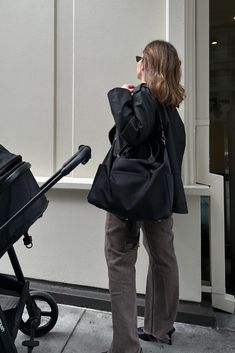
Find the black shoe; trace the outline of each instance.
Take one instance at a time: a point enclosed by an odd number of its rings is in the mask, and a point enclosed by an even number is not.
[[[139,327],[138,330],[138,334],[139,338],[145,341],[150,341],[157,342],[166,343],[170,345],[172,345],[172,338],[171,338],[174,332],[175,332],[175,328],[173,327],[164,337],[158,338],[150,334],[145,333],[143,327]]]

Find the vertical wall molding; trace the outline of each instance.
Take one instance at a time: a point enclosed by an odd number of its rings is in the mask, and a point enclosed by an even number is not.
[[[195,84],[196,68],[195,58],[196,56],[196,7],[195,0],[168,0],[166,6],[167,13],[166,16],[166,21],[169,25],[166,38],[175,46],[179,54],[179,56],[182,62],[182,82],[185,88],[186,94],[186,98],[179,110],[181,116],[184,121],[187,139],[187,144],[184,157],[183,174],[183,180],[185,185],[190,185],[195,184],[196,178],[196,172],[195,161],[196,157],[195,152],[195,124],[196,114],[195,110],[196,102],[196,88]]]
[[[55,20],[56,33],[55,34],[55,80],[55,112],[56,118],[55,127],[56,129],[55,134],[56,146],[55,159],[56,169],[58,169],[64,161],[70,157],[73,152],[72,144],[74,127],[73,129],[74,121],[74,26],[73,22],[74,12],[74,1],[55,0],[56,5]]]
[[[75,95],[75,17],[75,10],[76,12],[75,6],[78,6],[78,0],[76,3],[76,0],[73,0],[72,11],[72,128],[71,133],[72,139],[71,150],[73,154],[74,153],[75,139]]]
[[[169,31],[170,26],[169,23],[169,14],[170,0],[166,0],[166,23],[165,21],[166,25],[166,40],[169,41],[170,34]]]
[[[54,56],[53,60],[54,64],[53,72],[54,80],[54,94],[53,98],[54,104],[54,118],[53,137],[53,172],[55,172],[57,168],[56,162],[57,158],[57,133],[56,135],[57,127],[57,2],[58,1],[54,0],[54,10],[53,19],[52,19],[54,23],[54,50],[53,54]]]
[[[185,13],[184,11],[185,19],[185,80],[184,78],[185,84],[186,94],[184,118],[185,118],[186,130],[188,142],[186,152],[186,163],[184,171],[184,180],[188,185],[196,183],[196,163],[195,140],[196,110],[196,64],[195,60],[196,56],[196,7],[195,0],[186,0],[185,3]]]

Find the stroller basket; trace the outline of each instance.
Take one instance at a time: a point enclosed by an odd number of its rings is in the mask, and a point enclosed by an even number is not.
[[[14,249],[13,244],[23,235],[25,245],[30,245],[30,238],[28,234],[28,229],[38,218],[42,216],[48,205],[48,202],[44,194],[64,176],[68,174],[81,163],[86,164],[91,156],[91,150],[89,146],[81,145],[78,151],[63,165],[61,169],[43,184],[40,189],[30,170],[31,165],[23,161],[21,156],[12,154],[0,144],[0,259],[7,251],[16,277],[0,274],[0,290],[4,295],[3,299],[6,300],[5,295],[13,296],[14,305],[2,305],[0,295],[0,353],[18,353],[14,343],[19,329],[30,338],[22,343],[26,348],[29,353],[40,344],[35,338],[46,334],[53,328],[57,321],[58,315],[58,307],[54,299],[48,293],[32,291],[34,292],[29,292],[29,282],[25,280],[24,276]],[[42,303],[46,304],[46,310],[39,305]],[[45,324],[45,318],[49,319]]]

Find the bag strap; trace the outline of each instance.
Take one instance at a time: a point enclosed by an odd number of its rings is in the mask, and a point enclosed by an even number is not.
[[[163,117],[164,115],[164,119],[166,117],[166,113],[165,109],[166,109],[162,104],[160,107],[160,104],[157,100],[157,109],[159,117],[161,130],[161,139],[165,147],[166,145],[166,139],[164,127],[163,122]],[[164,110],[164,114],[163,114],[162,109]]]
[[[127,143],[126,146],[125,144],[117,154],[118,158],[119,157],[129,148],[130,150],[134,148],[133,147],[128,145]],[[158,154],[160,149],[159,145],[157,145],[158,147],[157,152],[156,152],[154,157],[153,150],[153,149],[150,142],[148,142],[149,147],[151,155],[151,157],[152,155],[155,159]],[[113,143],[116,143],[117,138],[116,137]]]
[[[167,115],[165,109],[166,109],[162,104],[161,106],[159,102],[157,99],[157,104],[156,102],[158,114],[160,122],[161,134],[161,139],[165,149],[166,147],[166,139],[164,127],[163,122],[163,118],[166,118]],[[128,148],[132,148],[127,144],[125,145],[124,145],[118,153],[117,156],[121,156],[124,151]],[[117,138],[118,137],[115,137],[112,144],[114,146],[116,142]],[[152,155],[152,150],[151,145],[149,142],[150,148],[151,153]],[[164,112],[163,114],[162,110],[163,108]]]

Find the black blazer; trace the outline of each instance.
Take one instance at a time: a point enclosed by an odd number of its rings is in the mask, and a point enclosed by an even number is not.
[[[108,92],[108,97],[111,109],[115,122],[115,126],[110,130],[109,135],[110,142],[112,143],[116,135],[117,139],[114,150],[117,152],[124,146],[129,145],[133,147],[136,158],[144,158],[150,150],[146,142],[152,139],[160,141],[161,137],[161,132],[159,116],[159,108],[164,116],[163,123],[166,139],[167,149],[174,179],[174,193],[173,212],[178,213],[187,213],[188,211],[181,175],[181,171],[183,156],[185,148],[185,132],[184,125],[176,109],[173,110],[169,107],[165,106],[165,110],[162,105],[153,95],[145,83],[135,87],[135,89],[132,95],[129,90],[122,88],[115,88]]]

